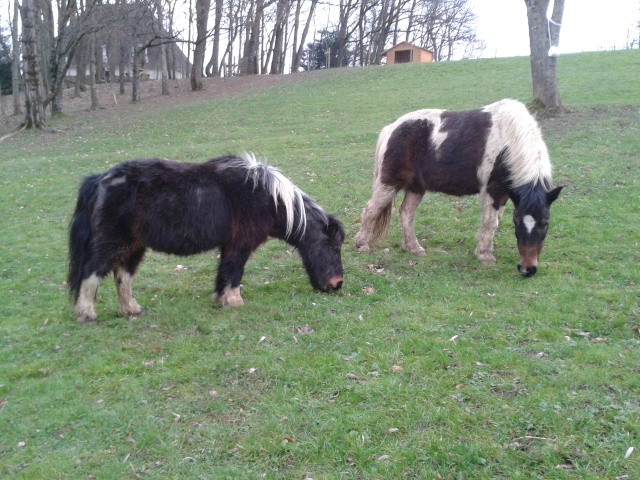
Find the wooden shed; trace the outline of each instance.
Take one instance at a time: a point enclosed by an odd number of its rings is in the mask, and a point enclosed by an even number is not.
[[[411,63],[433,62],[433,52],[417,46],[405,41],[397,44],[382,53],[382,57],[386,57],[386,64]]]

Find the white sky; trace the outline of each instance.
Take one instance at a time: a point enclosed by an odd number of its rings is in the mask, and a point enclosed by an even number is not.
[[[637,40],[640,35],[637,24],[640,19],[640,0],[565,0],[565,5],[560,36],[560,53],[622,49],[627,45],[629,35]],[[486,48],[481,56],[486,57],[529,56],[529,41],[526,8],[524,0],[472,0],[477,18],[477,35],[485,41]]]

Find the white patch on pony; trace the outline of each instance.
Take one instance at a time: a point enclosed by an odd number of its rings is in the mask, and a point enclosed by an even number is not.
[[[212,296],[212,301],[217,304],[223,306],[242,306],[244,302],[241,296],[239,287],[233,288],[228,286],[224,288],[223,292],[220,296],[216,292]]]
[[[551,185],[552,169],[547,148],[536,120],[528,111],[525,105],[515,100],[505,99],[484,107],[483,111],[490,113],[492,117],[492,127],[488,137],[482,166],[478,173],[482,183],[485,185],[493,168],[493,164],[498,155],[504,148],[508,148],[509,154],[505,159],[506,164],[510,173],[511,187],[515,188],[530,183],[540,183],[544,185]]]
[[[530,215],[525,215],[523,218],[523,222],[527,230],[527,233],[531,233],[536,224],[536,222],[534,218]]]
[[[447,133],[439,131],[442,122],[441,117],[444,110],[440,109],[422,109],[416,111],[410,112],[400,117],[394,122],[384,127],[380,133],[376,150],[376,166],[374,172],[374,181],[378,173],[382,164],[387,147],[388,141],[394,131],[404,123],[422,120],[426,120],[434,125],[431,141],[437,150],[447,136]]]
[[[306,220],[305,199],[307,203],[307,207],[323,212],[322,208],[296,186],[276,168],[269,166],[265,163],[258,162],[253,154],[245,152],[240,158],[244,161],[243,166],[247,169],[248,177],[253,181],[255,189],[260,178],[260,172],[263,172],[263,180],[274,201],[277,209],[279,199],[284,204],[286,216],[286,235],[287,237],[292,233],[294,225],[296,206],[299,214],[298,225],[295,232],[303,235],[306,229]]]
[[[115,277],[119,303],[119,313],[121,316],[132,317],[142,314],[143,310],[132,295],[132,276],[122,268],[118,268],[115,272]]]
[[[106,178],[105,181],[109,181],[108,182],[110,186],[114,186],[122,184],[126,182],[126,175],[122,175],[117,177],[111,178]]]
[[[96,314],[94,308],[94,301],[97,290],[103,279],[95,274],[93,274],[88,278],[83,280],[80,287],[78,297],[74,307],[74,313],[79,320],[84,319],[91,319],[95,322]]]

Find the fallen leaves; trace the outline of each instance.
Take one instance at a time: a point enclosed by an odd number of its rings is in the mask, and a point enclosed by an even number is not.
[[[307,324],[306,324],[302,327],[297,326],[293,326],[294,333],[295,332],[300,335],[310,335],[314,333],[314,330]]]

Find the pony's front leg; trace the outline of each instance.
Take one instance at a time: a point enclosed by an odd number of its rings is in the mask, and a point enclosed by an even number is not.
[[[223,306],[242,306],[244,303],[240,293],[240,284],[244,271],[244,267],[251,253],[250,249],[221,248],[221,258],[216,280],[216,288],[211,298],[214,303]]]
[[[480,198],[482,216],[477,238],[477,246],[474,253],[477,259],[483,264],[488,266],[495,265],[496,261],[494,254],[493,255],[494,247],[493,240],[500,220],[502,216],[508,196],[501,197],[497,202],[488,193],[481,193]]]
[[[125,317],[135,317],[140,316],[143,312],[142,308],[135,299],[132,294],[132,275],[122,267],[117,267],[114,271],[114,277],[117,290],[119,305],[118,315]]]
[[[414,221],[416,210],[424,195],[406,191],[400,210],[400,217],[403,239],[403,248],[411,253],[423,256],[426,255],[425,249],[420,245],[415,234]]]
[[[90,276],[82,280],[78,295],[73,310],[78,322],[85,324],[95,324],[97,321],[97,317],[94,306],[95,297],[98,289],[104,278],[94,273]]]

